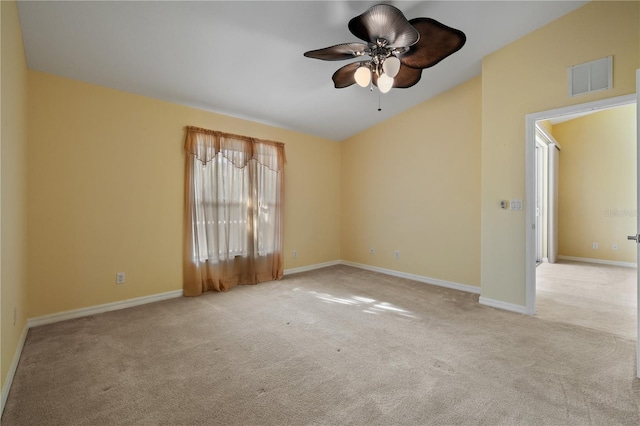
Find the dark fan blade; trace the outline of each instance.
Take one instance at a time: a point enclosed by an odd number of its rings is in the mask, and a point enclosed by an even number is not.
[[[417,44],[410,47],[409,51],[399,57],[403,65],[415,68],[427,68],[435,65],[443,59],[461,49],[466,41],[466,36],[462,31],[449,27],[431,18],[416,18],[409,21],[420,33],[420,38]]]
[[[393,88],[408,88],[413,86],[421,80],[422,69],[418,69],[404,66],[401,66],[400,70],[394,79]],[[376,73],[373,73],[373,84],[377,86],[377,81],[378,77]]]
[[[305,57],[331,61],[349,59],[366,54],[369,50],[368,45],[361,43],[345,43],[321,49],[309,51],[304,53]]]
[[[384,4],[380,4],[372,7],[362,14],[350,20],[348,27],[351,32],[357,37],[368,42],[376,43],[377,39],[387,39],[389,47],[407,47],[416,43],[420,36],[418,32],[407,20],[400,10],[392,6]]]
[[[394,88],[408,88],[413,86],[419,82],[422,74],[422,70],[408,67],[401,66],[401,68],[399,72],[394,79]]]
[[[340,68],[333,74],[332,79],[334,82],[335,88],[345,88],[350,86],[356,83],[354,74],[356,70],[360,67],[360,62],[356,62],[344,66]]]

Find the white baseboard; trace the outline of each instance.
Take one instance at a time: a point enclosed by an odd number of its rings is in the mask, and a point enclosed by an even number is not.
[[[409,279],[420,282],[476,294],[480,294],[482,290],[478,287],[422,276],[392,270],[363,264],[347,261],[339,262],[344,265],[351,266],[363,269]],[[522,314],[527,314],[526,306],[517,305],[480,296],[479,303],[487,306]]]
[[[28,326],[29,328],[71,319],[97,314],[146,304],[159,301],[175,298],[182,297],[184,291],[180,290],[173,291],[146,296],[110,303],[83,308],[61,312],[53,314],[32,318],[28,320]]]
[[[289,275],[304,272],[336,265],[341,264],[341,261],[338,260],[316,264],[302,267],[287,269],[284,270],[284,275]]]
[[[12,362],[7,373],[6,379],[3,387],[2,387],[0,403],[0,417],[4,410],[5,406],[11,387],[26,339],[29,327],[28,324],[25,324],[17,345]]]
[[[599,259],[587,258],[568,256],[559,255],[557,259],[572,261],[588,263],[602,264],[616,266],[626,267],[633,268],[637,268],[637,264],[635,263]]]
[[[526,306],[512,304],[507,302],[497,300],[484,297],[481,296],[479,299],[479,303],[487,306],[500,309],[518,313],[523,314],[527,314],[527,310]]]
[[[402,278],[404,278],[420,282],[467,292],[476,294],[480,294],[481,289],[478,287],[432,278],[424,276],[407,273],[384,268],[377,267],[348,261],[341,261],[340,263],[344,265],[350,266],[381,273]]]

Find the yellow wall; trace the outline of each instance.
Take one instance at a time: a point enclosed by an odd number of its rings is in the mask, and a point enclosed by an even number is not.
[[[527,114],[635,92],[635,71],[639,66],[639,2],[591,2],[583,7],[514,42],[483,59],[482,70],[482,297],[525,306],[525,213],[500,210],[499,199],[525,199],[525,118]],[[567,94],[567,67],[610,55],[614,56],[613,90],[569,98]]]
[[[628,242],[626,236],[636,230],[636,104],[605,110],[553,126],[553,136],[561,144],[559,180],[559,255],[636,263],[636,245]],[[598,250],[592,248],[594,242],[598,243]],[[617,244],[618,250],[613,250],[612,245]]]
[[[549,120],[541,120],[536,123],[543,131],[549,133],[547,134],[552,134],[553,132],[553,126]]]
[[[285,170],[285,269],[340,259],[340,147],[338,143],[294,132],[37,72],[30,71],[29,78],[29,242],[29,318],[47,314],[180,289],[182,285],[182,267],[181,260],[184,157],[183,153],[184,127],[190,125],[284,142],[288,161]],[[116,272],[126,272],[126,283],[120,286],[115,283]],[[298,249],[298,258],[293,260],[291,252]]]
[[[354,136],[342,142],[342,256],[344,260],[395,270],[462,284],[480,286],[480,213],[481,79],[477,77],[437,97]],[[400,250],[400,259],[395,259],[394,250]],[[370,254],[370,247],[375,248],[375,254]]]
[[[1,1],[0,5],[1,25],[1,54],[0,88],[1,106],[0,167],[0,247],[1,353],[1,381],[3,389],[7,374],[26,323],[27,309],[27,144],[27,70],[17,10],[15,2]],[[14,325],[14,309],[16,313],[16,321]]]

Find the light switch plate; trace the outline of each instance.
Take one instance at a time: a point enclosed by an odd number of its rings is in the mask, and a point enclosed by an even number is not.
[[[510,203],[510,210],[517,211],[521,211],[523,207],[523,203],[522,200],[511,200]]]

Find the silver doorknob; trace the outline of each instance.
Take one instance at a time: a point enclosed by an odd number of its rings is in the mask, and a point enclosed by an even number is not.
[[[639,242],[639,235],[632,235],[627,237],[629,239],[627,240],[632,240],[638,242]]]

